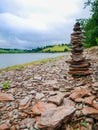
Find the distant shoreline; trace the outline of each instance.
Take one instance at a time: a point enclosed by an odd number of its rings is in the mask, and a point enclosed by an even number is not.
[[[0,54],[5,53],[18,53],[16,54],[25,53],[60,53],[58,52],[62,53],[60,52],[66,52],[70,51],[70,45],[66,44],[63,44],[59,45],[55,45],[42,47],[38,47],[34,49],[29,50],[25,49],[10,49],[0,48]]]

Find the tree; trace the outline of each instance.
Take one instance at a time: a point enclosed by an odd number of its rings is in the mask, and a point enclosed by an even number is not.
[[[81,26],[84,31],[85,39],[85,46],[87,47],[94,46],[98,45],[98,0],[89,0],[83,4],[85,4],[85,7],[88,6],[92,7],[91,8],[92,15],[91,18],[87,19],[79,19],[78,21],[80,22]]]

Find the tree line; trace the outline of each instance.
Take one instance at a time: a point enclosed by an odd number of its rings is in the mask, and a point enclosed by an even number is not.
[[[98,0],[88,0],[88,1],[84,3],[84,8],[87,8],[85,7],[90,6],[91,17],[89,19],[85,19],[81,18],[82,19],[77,19],[78,22],[80,22],[81,26],[84,31],[84,37],[85,35],[84,44],[85,47],[97,46],[98,44]]]
[[[57,46],[55,45],[46,45],[48,46],[33,48],[35,49],[14,49],[4,48],[0,48],[0,53],[33,53],[42,52],[44,48],[45,49],[51,47]],[[66,44],[62,43],[62,44],[57,45],[60,46],[65,46],[65,45],[69,47],[70,47],[70,44]]]

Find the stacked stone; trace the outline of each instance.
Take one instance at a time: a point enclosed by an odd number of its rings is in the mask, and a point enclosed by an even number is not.
[[[82,31],[80,27],[80,23],[78,21],[74,26],[73,32],[74,31],[71,35],[71,39],[72,49],[71,54],[72,52],[70,63],[69,70],[69,74],[80,76],[83,76],[91,74],[91,71],[89,69],[90,64],[88,60],[84,58],[86,57],[83,55],[83,42],[82,44],[83,35]]]

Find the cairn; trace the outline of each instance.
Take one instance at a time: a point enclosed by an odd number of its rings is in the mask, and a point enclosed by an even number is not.
[[[69,70],[69,74],[72,74],[72,76],[85,76],[91,74],[91,71],[89,70],[90,64],[89,60],[85,58],[85,56],[83,54],[83,42],[82,44],[83,35],[82,31],[80,27],[80,23],[78,21],[74,26],[73,31],[74,31],[71,35],[71,43],[72,47],[71,54],[72,52],[71,59],[69,62],[70,63]]]

